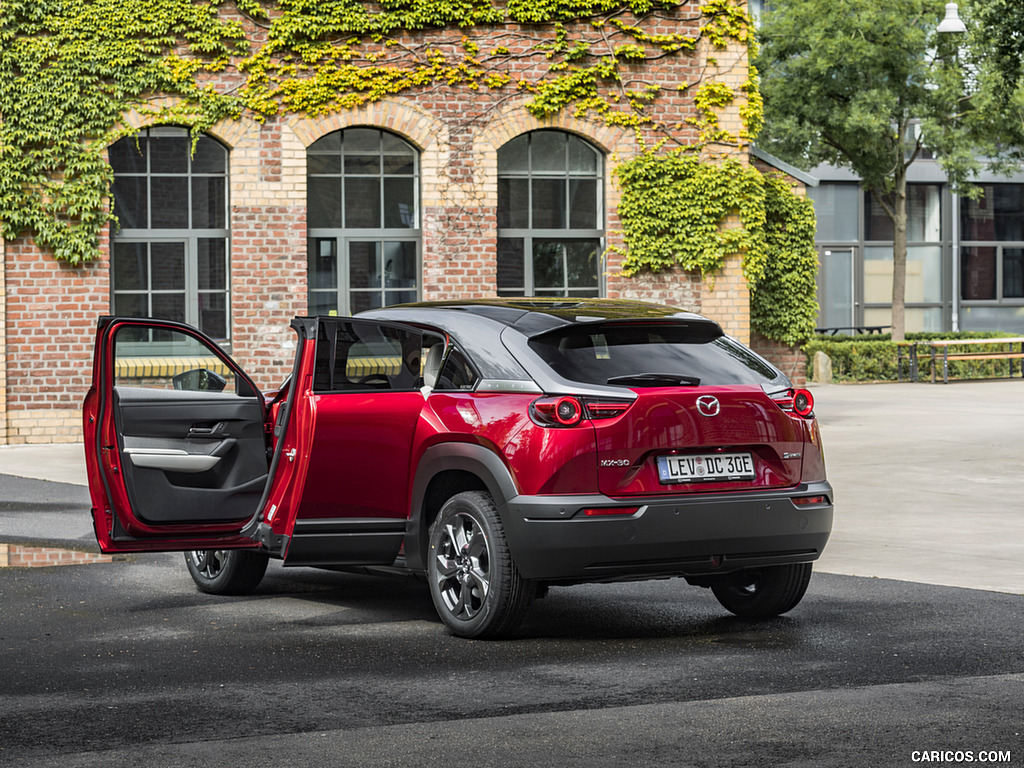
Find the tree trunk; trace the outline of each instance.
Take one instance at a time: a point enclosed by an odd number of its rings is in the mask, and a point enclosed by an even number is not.
[[[897,342],[905,340],[905,307],[906,285],[907,237],[907,175],[905,166],[897,170],[895,178],[895,190],[892,213],[894,228],[893,253],[892,315],[892,340]]]

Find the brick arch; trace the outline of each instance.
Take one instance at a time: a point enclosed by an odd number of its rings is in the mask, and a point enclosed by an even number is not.
[[[478,151],[496,150],[517,136],[532,131],[545,129],[566,131],[577,135],[594,145],[606,155],[616,154],[631,154],[635,149],[635,142],[631,131],[620,126],[610,126],[600,122],[576,117],[566,111],[543,119],[535,117],[526,108],[524,103],[510,109],[504,109],[499,117],[487,124],[477,135],[475,143]]]
[[[488,123],[474,138],[474,152],[480,171],[480,180],[485,198],[485,204],[497,208],[497,150],[517,136],[536,130],[560,130],[577,135],[596,147],[605,157],[605,205],[608,212],[617,210],[619,195],[612,176],[615,157],[633,156],[638,150],[633,131],[619,126],[610,126],[600,122],[576,117],[566,111],[544,119],[534,117],[523,104],[503,110],[500,116]]]
[[[236,119],[222,119],[203,132],[218,140],[230,149],[234,148],[244,141],[248,135],[259,130],[259,124],[250,118],[243,117]],[[160,116],[142,112],[132,109],[123,114],[121,122],[122,126],[139,129],[172,124]],[[182,99],[175,97],[166,97],[153,102],[155,109],[174,107],[186,102]]]
[[[436,150],[438,146],[446,144],[448,131],[447,125],[429,112],[403,99],[392,98],[369,103],[360,107],[318,117],[297,117],[288,119],[287,123],[301,143],[307,148],[318,139],[330,133],[352,127],[364,126],[387,130],[403,137],[424,153]]]

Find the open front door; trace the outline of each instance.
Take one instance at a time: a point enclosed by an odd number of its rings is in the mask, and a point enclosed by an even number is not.
[[[251,380],[214,342],[189,326],[160,319],[102,317],[97,333],[92,386],[84,406],[85,447],[95,530],[102,552],[120,552],[226,548],[256,545],[239,532],[256,514],[268,480],[268,461],[265,401]]]

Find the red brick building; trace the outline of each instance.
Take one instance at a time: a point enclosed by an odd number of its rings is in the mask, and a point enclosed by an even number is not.
[[[607,248],[620,243],[615,166],[640,151],[637,131],[566,111],[541,120],[526,109],[532,95],[518,89],[436,85],[318,116],[287,112],[260,122],[253,114],[221,122],[208,131],[192,155],[185,130],[128,112],[123,122],[143,129],[137,140],[125,139],[107,149],[115,174],[113,197],[121,227],[106,230],[98,259],[72,267],[38,248],[31,235],[3,243],[0,277],[0,444],[67,442],[80,438],[80,404],[90,382],[92,346],[96,317],[106,314],[152,314],[192,322],[219,340],[263,388],[278,384],[291,360],[290,318],[303,314],[352,313],[365,308],[404,301],[504,295],[601,296],[651,300],[696,310],[716,319],[734,336],[749,342],[749,296],[736,254],[711,281],[679,271],[626,278],[620,274],[621,257]],[[692,55],[663,57],[637,65],[637,75],[661,86],[663,95],[648,110],[682,144],[698,141],[692,90],[678,86],[713,77],[733,89],[733,101],[717,109],[718,125],[738,139],[713,145],[713,152],[746,158],[741,116],[748,73],[746,45],[736,43],[712,53],[703,41]],[[705,19],[697,1],[666,14],[646,32],[698,35]],[[488,27],[433,34],[436,47],[493,44]],[[509,64],[512,81],[548,78],[550,61],[526,54]],[[237,85],[240,74],[225,72],[218,88]],[[664,131],[641,130],[649,146],[664,137]],[[264,28],[248,24],[253,43],[258,44]]]

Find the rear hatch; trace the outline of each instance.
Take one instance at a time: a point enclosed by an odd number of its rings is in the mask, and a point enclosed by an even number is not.
[[[803,445],[802,429],[760,387],[735,385],[702,387],[635,389],[639,397],[624,414],[613,420],[596,421],[599,492],[611,496],[648,495],[689,492],[715,492],[795,486],[800,480]]]
[[[789,487],[800,483],[805,430],[799,420],[783,408],[790,383],[780,371],[736,341],[724,335],[719,325],[702,318],[690,317],[582,323],[561,327],[530,338],[529,344],[557,376],[572,384],[600,388],[609,402],[620,401],[620,409],[605,409],[613,417],[592,419],[596,430],[599,492],[612,496],[718,492]],[[597,391],[581,387],[588,401],[592,401]]]

